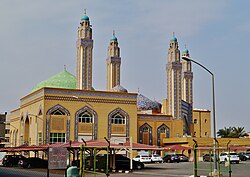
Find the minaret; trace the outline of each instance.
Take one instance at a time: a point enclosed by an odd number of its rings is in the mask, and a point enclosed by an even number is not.
[[[80,22],[80,26],[78,28],[78,38],[76,43],[77,51],[77,59],[76,78],[76,87],[77,89],[86,90],[91,90],[92,86],[92,54],[93,46],[92,33],[92,29],[90,23],[89,18],[86,14],[86,10],[85,9],[85,13],[82,17]]]
[[[182,60],[182,99],[191,105],[193,104],[193,74],[191,65],[191,61]],[[182,54],[182,56],[184,56],[189,57],[189,53],[188,49],[185,49]]]
[[[180,52],[178,48],[178,44],[176,36],[172,38],[170,42],[170,46],[168,50],[168,61],[166,69],[167,71],[167,88],[168,96],[167,94],[168,104],[168,114],[172,115],[174,119],[180,119],[182,116],[181,97],[182,99],[181,92],[181,79],[182,65],[180,62]]]
[[[121,60],[120,53],[120,49],[118,46],[118,41],[115,35],[114,31],[113,30],[113,35],[110,41],[110,43],[108,49],[108,56],[106,60],[107,66],[107,90],[110,91],[111,91],[112,88],[118,85],[120,85],[120,70]]]

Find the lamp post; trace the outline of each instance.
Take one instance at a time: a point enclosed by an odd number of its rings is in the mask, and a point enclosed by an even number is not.
[[[211,71],[201,64],[197,62],[189,57],[185,56],[182,56],[182,59],[186,61],[194,62],[196,64],[200,66],[208,72],[212,77],[212,91],[213,107],[213,132],[214,136],[213,141],[213,153],[215,158],[214,163],[214,174],[217,175],[217,166],[216,149],[216,127],[215,110],[215,98],[214,81],[214,75]]]
[[[42,120],[42,145],[44,142],[44,123],[43,119],[38,116],[40,115],[30,114],[29,112],[28,116],[32,116],[36,117],[37,120],[38,119]],[[38,121],[36,120],[37,122],[37,141],[39,145],[38,134]]]

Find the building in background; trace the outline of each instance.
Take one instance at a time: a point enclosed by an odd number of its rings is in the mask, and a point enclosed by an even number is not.
[[[8,144],[9,140],[8,136],[6,136],[8,137],[4,136],[9,134],[9,127],[6,122],[7,112],[3,113],[5,114],[0,114],[0,147],[2,147],[6,144]]]

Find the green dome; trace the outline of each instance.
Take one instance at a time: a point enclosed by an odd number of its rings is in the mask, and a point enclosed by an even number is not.
[[[171,40],[171,42],[177,42],[177,38],[175,37],[174,36]]]
[[[189,53],[189,51],[190,50],[187,49],[183,50],[183,53]]]
[[[53,76],[48,79],[37,84],[32,90],[32,92],[44,87],[57,88],[75,89],[76,89],[76,77],[70,73],[65,69],[65,70]]]
[[[111,41],[117,41],[117,37],[115,37],[114,34],[110,40]]]
[[[81,20],[87,20],[88,22],[89,18],[89,17],[85,15],[83,16],[82,16]]]

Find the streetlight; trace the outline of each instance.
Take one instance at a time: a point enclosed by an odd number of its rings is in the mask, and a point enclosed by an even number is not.
[[[215,116],[215,98],[214,81],[214,74],[204,66],[201,64],[197,62],[189,57],[185,56],[182,56],[182,59],[186,61],[194,62],[196,64],[200,66],[208,72],[212,77],[212,91],[213,107],[213,131],[214,135],[213,144],[213,153],[215,158],[214,163],[214,172],[215,174],[213,175],[217,175],[217,166],[216,149],[216,124],[215,119],[216,121]]]
[[[33,116],[37,118],[35,119],[38,119],[42,120],[42,145],[44,143],[43,139],[44,141],[44,120],[43,119],[38,116],[40,115],[30,114],[29,112],[28,116]],[[38,134],[38,121],[37,123],[37,141],[39,145]],[[36,121],[37,121],[38,120],[36,120]]]

